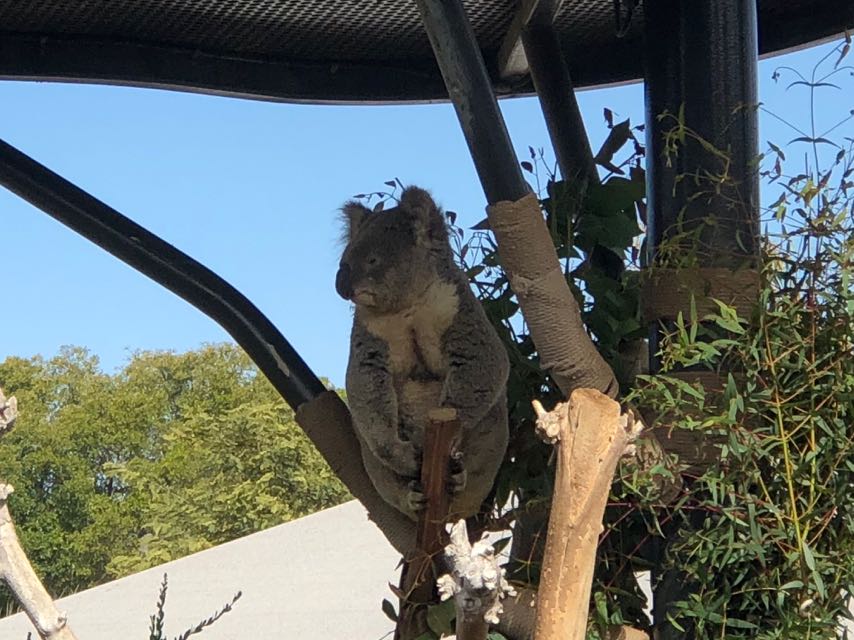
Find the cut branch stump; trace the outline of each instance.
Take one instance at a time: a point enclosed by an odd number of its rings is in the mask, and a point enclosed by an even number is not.
[[[487,640],[489,626],[498,622],[502,609],[501,600],[506,596],[515,595],[515,591],[508,583],[505,577],[505,570],[500,567],[495,556],[493,547],[487,541],[488,533],[484,534],[481,540],[471,545],[465,520],[459,520],[452,528],[450,536],[451,541],[445,548],[445,555],[450,566],[450,573],[441,576],[437,582],[441,599],[454,598],[456,614],[456,640]]]
[[[617,464],[623,455],[631,451],[642,425],[631,412],[622,415],[619,403],[592,389],[577,389],[572,394],[568,403],[562,403],[549,413],[535,400],[534,405],[537,416],[537,431],[544,439],[557,446],[557,466],[554,493],[538,595],[534,640],[585,640],[596,553],[604,512]]]

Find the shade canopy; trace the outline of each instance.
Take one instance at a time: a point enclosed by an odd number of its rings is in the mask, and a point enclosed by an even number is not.
[[[448,99],[414,0],[0,0],[0,77],[8,79],[42,79],[91,82],[180,89],[284,101],[321,102],[416,102]],[[575,0],[563,2],[554,21],[577,87],[588,87],[640,79],[643,73],[641,50],[642,5],[636,9],[623,36],[619,37],[613,0]],[[538,0],[465,0],[464,4],[499,97],[532,93],[523,55],[516,43],[520,18]],[[758,0],[760,54],[768,54],[831,36],[854,23],[854,3],[849,0]]]

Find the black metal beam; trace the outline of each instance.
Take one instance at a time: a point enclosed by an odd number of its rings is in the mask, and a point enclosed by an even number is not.
[[[531,76],[544,116],[552,143],[563,178],[567,180],[585,178],[592,182],[598,182],[598,175],[584,124],[574,91],[571,75],[563,53],[559,39],[552,22],[553,17],[538,19],[536,13],[531,22],[522,32],[522,40]]]
[[[645,2],[646,118],[648,168],[649,244],[655,259],[655,248],[679,232],[698,231],[698,249],[705,266],[738,266],[758,253],[759,220],[758,215],[757,25],[755,0],[649,0]],[[689,134],[668,167],[663,162],[666,133],[678,125],[674,118],[682,109],[685,127],[704,141],[700,143]],[[727,170],[727,180],[718,185],[709,178]],[[658,119],[666,110],[672,117]]]
[[[503,76],[528,72],[541,106],[561,173],[565,180],[585,177],[591,181],[598,181],[598,175],[582,118],[575,95],[573,83],[559,36],[554,25],[555,17],[563,4],[563,0],[522,0],[499,53],[499,73]]]
[[[388,60],[378,63],[286,60],[248,55],[241,56],[147,43],[80,38],[0,33],[0,79],[45,80],[68,82],[90,82],[177,90],[242,98],[303,103],[356,104],[421,102],[448,99],[440,74],[431,60],[421,62]]]
[[[417,0],[422,19],[449,94],[454,105],[488,202],[515,201],[531,192],[524,178],[501,113],[478,45],[460,0]]]
[[[553,24],[555,17],[560,10],[564,0],[518,0],[515,14],[499,49],[497,56],[497,63],[499,78],[515,78],[527,75],[529,71],[528,61],[522,42],[523,31],[531,24]]]
[[[184,299],[220,324],[251,357],[283,397],[294,409],[325,391],[325,387],[271,322],[241,293],[210,270],[136,223],[0,139],[0,184]]]
[[[755,0],[645,0],[644,50],[647,151],[648,263],[661,265],[663,252],[658,251],[662,244],[675,242],[677,247],[696,255],[701,267],[757,267],[759,249],[757,75],[757,21]],[[683,572],[663,566],[668,541],[657,539],[657,565],[653,567],[654,598],[653,613],[656,635],[663,640],[688,640],[697,636],[690,620],[679,618],[682,630],[670,621],[670,615],[678,616],[672,603],[689,597],[694,585]],[[665,157],[667,132],[682,126],[686,134],[667,164]],[[657,321],[651,328],[650,357],[652,371],[656,371],[660,332]],[[726,174],[724,181],[712,178]]]
[[[497,71],[500,78],[513,79],[521,78],[529,73],[528,64],[521,39],[522,32],[536,11],[541,0],[519,0],[512,22],[508,28],[497,54]]]
[[[334,57],[322,60],[302,60],[273,55],[251,54],[142,41],[96,33],[78,34],[47,31],[33,33],[3,31],[0,23],[0,79],[102,83],[179,90],[274,101],[345,104],[400,103],[448,100],[441,75],[430,58],[408,55],[403,59],[362,62]],[[837,35],[846,27],[854,26],[854,4],[849,0],[816,0],[783,9],[766,6],[760,26],[760,52],[764,55]],[[640,38],[631,35],[621,39],[595,38],[593,44],[562,41],[564,50],[573,66],[573,78],[576,88],[635,81],[643,74]],[[498,96],[533,94],[533,87],[527,78],[514,78],[510,85],[499,71],[508,64],[495,45],[483,52]],[[510,73],[523,77],[528,68],[522,55]],[[520,5],[539,4],[545,0],[521,0]],[[508,44],[519,51],[517,38]]]

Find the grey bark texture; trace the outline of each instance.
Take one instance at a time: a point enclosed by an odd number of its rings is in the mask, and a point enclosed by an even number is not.
[[[500,202],[487,207],[489,223],[496,238],[501,262],[516,296],[541,360],[542,367],[549,372],[566,397],[579,388],[594,389],[614,398],[620,392],[614,373],[596,349],[584,326],[579,307],[567,283],[536,196],[530,194],[514,202]]]

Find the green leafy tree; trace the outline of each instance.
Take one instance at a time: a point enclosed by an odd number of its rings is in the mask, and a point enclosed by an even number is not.
[[[19,399],[20,416],[17,428],[0,441],[0,467],[4,478],[17,488],[11,503],[24,546],[52,593],[68,593],[164,562],[342,502],[348,495],[294,421],[293,413],[240,349],[231,345],[212,345],[186,353],[146,352],[136,353],[122,370],[112,375],[101,372],[97,358],[80,348],[65,348],[53,359],[11,357],[0,364],[0,386]],[[0,592],[0,610],[10,601]]]

